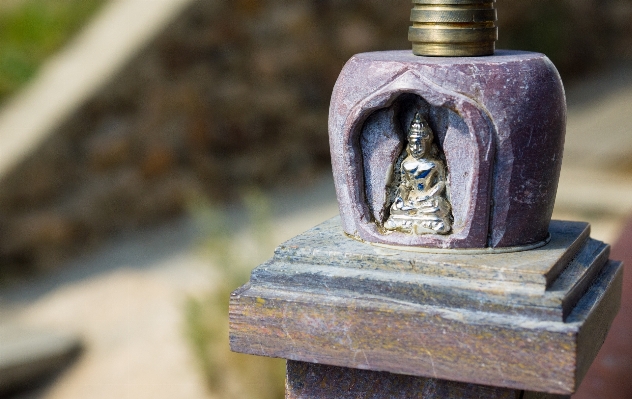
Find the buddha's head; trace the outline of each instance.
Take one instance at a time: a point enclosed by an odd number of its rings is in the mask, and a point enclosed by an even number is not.
[[[433,133],[425,119],[418,113],[416,113],[408,131],[408,150],[409,154],[418,159],[422,158],[430,151],[433,139]]]

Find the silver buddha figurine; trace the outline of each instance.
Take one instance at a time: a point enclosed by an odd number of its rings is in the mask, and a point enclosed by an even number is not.
[[[406,148],[407,156],[401,163],[399,174],[400,183],[396,190],[394,201],[390,207],[390,214],[384,225],[384,229],[388,231],[398,231],[415,235],[428,234],[448,234],[452,227],[452,218],[451,205],[446,194],[446,169],[444,161],[440,159],[438,147],[433,143],[434,135],[427,122],[420,114],[416,112],[408,132],[408,144]]]

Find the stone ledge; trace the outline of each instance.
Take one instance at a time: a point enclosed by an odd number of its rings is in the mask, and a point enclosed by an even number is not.
[[[497,292],[485,285],[492,282],[462,275],[462,285],[456,285],[453,276],[428,276],[415,271],[386,270],[382,265],[395,262],[404,265],[403,257],[420,259],[445,256],[436,254],[373,253],[381,262],[367,256],[375,247],[344,237],[335,218],[299,236],[304,245],[290,245],[296,238],[281,246],[273,259],[253,271],[250,283],[232,293],[230,309],[230,343],[233,351],[309,362],[526,390],[568,395],[574,391],[597,352],[618,309],[622,277],[622,263],[607,261],[608,247],[594,240],[578,240],[581,245],[567,245],[555,258],[565,259],[557,279],[549,287],[543,279],[541,290],[520,288],[519,278],[514,284],[496,281]],[[505,271],[520,264],[517,259],[537,256],[533,250],[514,254],[495,255],[498,269]],[[321,249],[322,264],[315,265],[298,256],[293,258],[288,251],[308,253],[317,246]],[[328,238],[329,246],[346,247],[347,252],[327,251],[328,246],[313,238],[316,233]],[[588,227],[584,225],[568,240],[573,244]],[[363,248],[365,256],[354,255],[348,247]],[[461,259],[482,259],[491,255],[468,256]],[[557,252],[558,248],[554,245],[539,251]],[[538,312],[536,308],[551,306],[551,312]],[[448,269],[450,260],[435,263]],[[551,232],[553,243],[555,238],[554,222]],[[459,256],[451,255],[452,264]],[[546,298],[552,293],[556,299]]]

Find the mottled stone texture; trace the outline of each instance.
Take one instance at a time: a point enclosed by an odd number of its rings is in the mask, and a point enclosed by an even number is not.
[[[286,399],[409,399],[413,398],[426,399],[562,399],[570,397],[535,393],[434,379],[393,374],[386,372],[379,372],[293,361],[287,361]]]
[[[520,399],[522,392],[513,390],[424,378],[393,374],[386,372],[378,372],[292,361],[287,361],[286,399],[386,399],[407,399],[412,398],[435,399]]]
[[[550,233],[552,237],[548,246],[528,251],[503,254],[456,255],[452,254],[423,254],[382,248],[362,243],[345,236],[340,230],[339,217],[335,217],[282,244],[276,249],[274,258],[253,270],[250,281],[253,286],[273,285],[311,291],[323,289],[353,292],[357,295],[378,295],[389,300],[423,305],[432,300],[432,304],[474,311],[489,312],[561,322],[566,320],[598,273],[606,266],[610,249],[608,245],[588,237],[589,227],[587,223],[552,221]]]
[[[565,96],[560,78],[553,64],[543,54],[500,50],[492,57],[458,58],[435,58],[414,56],[408,50],[356,54],[344,67],[335,86],[330,107],[329,128],[333,170],[343,226],[346,233],[361,240],[388,244],[448,248],[512,247],[535,243],[546,238],[553,207],[561,164],[566,120]],[[396,159],[403,147],[406,128],[418,108],[427,115],[439,146],[445,154],[449,177],[448,189],[454,216],[453,232],[449,235],[410,235],[398,232],[382,233],[378,226],[387,216],[389,203],[386,186]]]
[[[293,360],[523,390],[568,395],[575,390],[595,357],[618,310],[622,276],[622,263],[608,260],[609,246],[588,237],[588,225],[577,222],[551,222],[551,243],[541,248],[522,252],[477,255],[427,254],[393,250],[366,244],[345,236],[336,217],[279,246],[272,259],[253,270],[249,283],[232,293],[230,303],[230,344],[233,351]]]

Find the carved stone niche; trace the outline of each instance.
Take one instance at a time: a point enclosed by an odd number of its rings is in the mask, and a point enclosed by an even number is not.
[[[565,95],[561,80],[553,64],[543,54],[501,50],[491,57],[463,58],[435,58],[413,56],[408,50],[357,54],[345,65],[333,91],[329,120],[330,142],[334,175],[343,228],[351,237],[372,243],[445,249],[470,248],[496,250],[527,248],[546,243],[561,165],[566,119]],[[393,200],[392,176],[397,161],[406,145],[406,132],[416,111],[424,115],[435,135],[435,141],[444,157],[448,173],[447,190],[454,220],[450,234],[411,234],[381,229]]]

